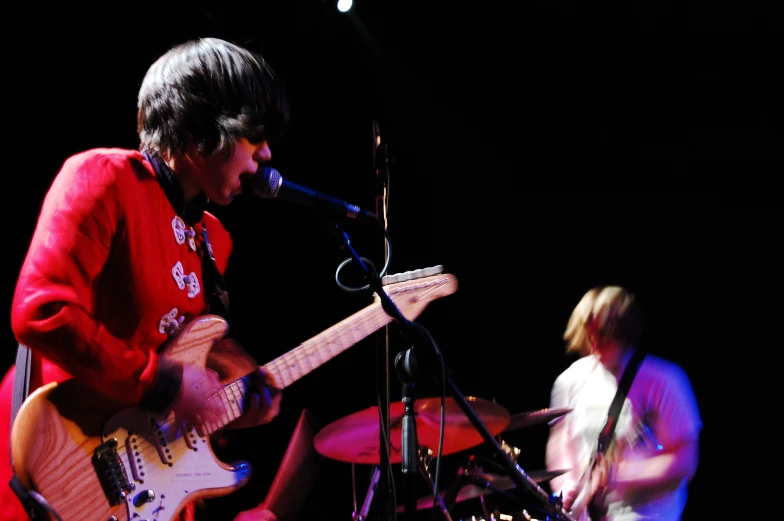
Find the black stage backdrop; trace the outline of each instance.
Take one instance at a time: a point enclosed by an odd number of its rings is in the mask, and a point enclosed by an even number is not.
[[[780,314],[781,210],[777,185],[782,171],[782,111],[773,50],[781,40],[779,13],[744,11],[719,3],[632,2],[619,9],[589,10],[567,1],[529,3],[514,10],[492,6],[461,7],[445,2],[409,6],[396,2],[360,2],[351,14],[339,14],[329,2],[259,2],[240,8],[224,3],[157,6],[152,10],[133,4],[90,10],[56,4],[43,16],[23,7],[10,22],[19,29],[6,54],[7,215],[3,301],[8,314],[15,281],[47,186],[67,155],[95,146],[136,147],[135,108],[137,88],[149,64],[172,45],[190,37],[220,36],[261,50],[286,81],[293,107],[291,128],[283,143],[273,149],[273,164],[286,178],[375,211],[379,192],[373,162],[373,121],[389,149],[388,229],[391,237],[391,274],[439,265],[458,279],[458,292],[430,303],[417,320],[432,333],[462,394],[497,401],[513,414],[547,407],[551,382],[570,362],[560,338],[571,309],[590,286],[608,283],[627,285],[652,315],[645,341],[648,350],[679,362],[691,376],[705,422],[700,469],[692,485],[686,520],[763,512],[765,504],[750,487],[766,472],[746,452],[772,429],[760,421],[778,403],[760,404],[745,394],[768,382],[763,371],[781,344],[772,334]],[[264,363],[371,303],[368,292],[345,293],[335,282],[336,268],[351,255],[332,234],[329,219],[291,203],[242,195],[233,207],[213,209],[231,230],[237,246],[227,276],[232,289],[233,334]],[[250,484],[230,498],[231,507],[250,506],[264,495],[301,410],[306,407],[324,425],[376,404],[378,360],[384,346],[383,332],[361,342],[285,390],[282,415],[272,424],[243,433],[247,457],[257,469]],[[327,460],[310,497],[311,518],[349,520],[353,509],[351,464]],[[538,425],[505,434],[504,441],[521,449],[519,462],[525,471],[542,469],[547,426]],[[346,222],[353,249],[381,267],[382,238],[375,228]],[[437,397],[440,391],[431,369],[418,374],[417,397]],[[462,456],[484,452],[484,448],[444,457],[443,486],[450,484]],[[356,465],[356,495],[360,507],[370,478],[370,466]],[[407,347],[392,324],[387,348],[390,358]],[[5,365],[12,364],[16,342],[7,326]],[[459,516],[481,515],[477,500],[460,505]],[[391,400],[401,399],[400,382],[391,372]],[[429,492],[420,479],[418,497]],[[397,504],[404,504],[399,482]]]

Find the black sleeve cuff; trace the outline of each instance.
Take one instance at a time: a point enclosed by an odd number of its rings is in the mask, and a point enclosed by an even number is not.
[[[182,380],[183,368],[181,364],[165,357],[160,357],[154,380],[152,385],[142,399],[139,405],[143,408],[155,412],[163,412],[168,406],[172,404],[180,388]]]

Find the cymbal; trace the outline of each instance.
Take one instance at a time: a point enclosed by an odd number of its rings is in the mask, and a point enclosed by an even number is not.
[[[567,408],[545,408],[540,410],[518,413],[514,414],[510,416],[510,422],[504,431],[507,432],[534,425],[545,423],[569,413],[573,409]]]
[[[508,476],[489,473],[469,473],[470,476],[475,479],[476,483],[466,485],[460,489],[456,496],[455,503],[498,492],[502,492],[514,489],[516,485],[512,478]],[[542,470],[527,472],[527,474],[535,483],[540,483],[548,481],[569,471],[569,469],[563,469],[554,471]],[[430,509],[433,505],[433,495],[428,495],[417,499],[416,510]],[[396,507],[398,512],[403,512],[405,505]],[[440,496],[444,499],[446,493],[445,491],[441,491]],[[482,484],[483,479],[486,483]]]
[[[314,438],[315,449],[321,454],[334,460],[363,464],[380,464],[379,407],[373,406],[341,418],[324,427]],[[442,455],[448,455],[479,445],[485,441],[453,397],[446,397],[444,404],[444,434]],[[414,400],[415,423],[418,445],[427,447],[434,451],[438,450],[440,431],[441,397],[433,397]],[[494,402],[474,397],[465,398],[494,437],[507,427],[510,419],[508,411],[502,406]],[[392,402],[389,407],[390,437],[390,463],[401,463],[402,424],[404,408],[403,402]]]

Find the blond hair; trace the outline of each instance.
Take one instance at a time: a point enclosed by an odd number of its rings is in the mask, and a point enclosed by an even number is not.
[[[633,294],[621,286],[597,286],[587,291],[575,307],[567,323],[563,338],[566,342],[566,353],[586,354],[590,353],[589,335],[594,335],[604,341],[610,340],[629,345],[637,342],[641,334],[646,319]]]

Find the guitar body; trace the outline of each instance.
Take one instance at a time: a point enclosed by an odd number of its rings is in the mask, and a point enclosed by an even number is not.
[[[588,465],[584,471],[578,486],[580,492],[575,500],[570,513],[573,517],[575,521],[597,521],[602,518],[604,513],[594,502],[594,495],[596,492],[592,484],[594,477],[594,470],[601,465],[606,456],[594,452]]]
[[[654,455],[657,451],[658,442],[644,425],[642,423],[633,427],[631,433],[627,433],[623,439],[615,438],[605,454],[598,454],[595,450],[585,471],[584,471],[578,486],[580,493],[573,504],[571,512],[576,521],[596,521],[603,518],[607,512],[606,507],[600,502],[595,502],[596,487],[592,485],[592,481],[596,479],[595,472],[597,468],[602,467],[606,468],[610,465],[614,465],[623,458],[624,453],[629,458],[628,450],[638,454],[631,459],[641,456],[648,457]]]
[[[215,315],[205,315],[188,322],[164,348],[161,355],[188,366],[205,367],[230,359],[244,376],[222,374],[222,389],[208,398],[221,410],[221,423],[195,427],[177,422],[172,413],[158,415],[137,407],[123,407],[73,379],[43,386],[29,395],[18,411],[11,431],[11,459],[14,470],[26,489],[39,493],[63,521],[170,521],[178,516],[188,502],[201,498],[223,496],[243,486],[250,479],[251,466],[244,460],[231,465],[220,461],[211,448],[209,435],[243,415],[246,392],[251,388],[249,377],[258,367],[231,350],[231,342],[222,341],[230,328],[225,320]],[[373,303],[263,366],[282,390],[392,320],[376,297]],[[417,316],[431,301],[454,292],[457,286],[455,277],[447,274],[431,274],[432,269],[405,273],[405,280],[384,286],[391,299],[409,320]]]
[[[199,437],[195,430],[176,423],[172,415],[156,415],[139,408],[123,408],[107,400],[73,379],[61,383],[51,383],[33,392],[20,408],[13,427],[11,441],[13,466],[26,488],[38,491],[64,521],[106,521],[114,517],[121,521],[134,519],[168,521],[176,517],[187,502],[198,498],[225,495],[244,485],[250,477],[250,467],[245,461],[230,466],[217,459],[207,437]],[[212,342],[224,336],[228,325],[220,317],[208,315],[193,321],[167,347],[166,354],[185,363],[204,365]]]

